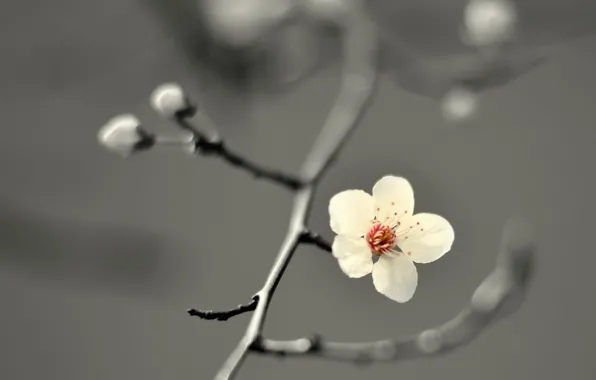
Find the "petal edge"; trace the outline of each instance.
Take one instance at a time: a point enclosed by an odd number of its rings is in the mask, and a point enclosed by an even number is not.
[[[370,250],[363,239],[352,239],[344,235],[339,235],[335,237],[332,247],[333,256],[336,258],[341,269],[349,278],[359,278],[371,273],[373,267],[372,256]]]
[[[371,195],[361,190],[345,190],[335,195],[330,199],[329,204],[330,227],[337,235],[348,235],[356,237],[364,235],[370,227],[371,221],[374,216],[374,206],[373,199]]]
[[[397,232],[398,236],[398,245],[403,252],[407,254],[414,262],[424,264],[433,262],[437,260],[450,250],[455,238],[454,230],[450,223],[443,217],[439,215],[427,213],[421,213],[405,220],[401,227]]]
[[[418,279],[417,269],[412,261],[402,254],[392,257],[383,255],[374,265],[372,271],[373,283],[377,291],[394,301],[400,303],[408,302],[413,296],[417,287]]]
[[[372,196],[374,200],[377,219],[381,221],[398,219],[405,215],[412,215],[414,209],[415,201],[413,188],[408,180],[402,177],[387,175],[378,180],[373,187],[372,192]]]

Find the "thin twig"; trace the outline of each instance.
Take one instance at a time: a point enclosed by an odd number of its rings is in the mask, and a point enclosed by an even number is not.
[[[311,244],[327,252],[332,252],[332,244],[327,241],[321,236],[317,233],[313,232],[309,230],[305,230],[302,236],[302,242],[305,244]]]
[[[195,316],[201,319],[207,320],[211,320],[226,321],[230,318],[250,311],[254,311],[257,305],[258,301],[258,297],[254,296],[249,303],[245,304],[240,304],[235,308],[228,310],[222,311],[208,310],[204,310],[190,309],[187,311],[190,316]]]
[[[526,227],[517,220],[511,220],[505,226],[502,242],[502,250],[495,269],[477,288],[468,306],[453,319],[437,327],[429,329],[404,340],[384,340],[362,343],[345,343],[326,341],[319,336],[287,341],[282,341],[260,338],[251,346],[251,350],[259,353],[280,356],[307,356],[366,364],[377,361],[397,361],[430,357],[448,353],[467,344],[492,323],[518,309],[529,284],[531,278],[534,255],[534,247]]]
[[[346,64],[340,93],[311,151],[302,166],[301,173],[304,185],[296,191],[289,227],[278,255],[262,288],[257,294],[259,301],[244,335],[216,376],[216,380],[228,380],[233,378],[239,369],[251,347],[261,335],[269,305],[278,284],[297,247],[302,241],[308,217],[312,206],[313,194],[319,180],[341,148],[365,111],[373,92],[376,77],[378,45],[377,30],[365,11],[359,7],[350,9],[346,18],[341,20],[344,34],[344,50]]]
[[[209,134],[194,126],[189,117],[194,116],[200,119],[198,124],[208,126],[212,123],[203,112],[197,111],[194,115],[181,115],[175,119],[176,123],[183,129],[189,131],[194,136],[194,153],[206,156],[215,156],[221,158],[231,165],[244,170],[248,172],[258,179],[266,179],[294,191],[300,188],[304,183],[297,178],[284,172],[271,169],[255,163],[230,150],[213,128]]]

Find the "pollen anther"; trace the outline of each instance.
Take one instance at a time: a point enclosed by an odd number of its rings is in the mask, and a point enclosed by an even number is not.
[[[396,237],[395,233],[391,227],[381,223],[375,223],[369,231],[366,236],[366,240],[371,250],[374,255],[381,255],[392,250],[396,244]]]

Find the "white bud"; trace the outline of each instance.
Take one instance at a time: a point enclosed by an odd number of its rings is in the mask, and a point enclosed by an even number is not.
[[[190,105],[182,88],[178,84],[172,83],[167,83],[161,85],[155,89],[151,95],[150,102],[153,109],[164,117],[171,118],[180,112],[188,109]]]
[[[442,114],[445,119],[450,122],[461,122],[470,119],[476,112],[478,108],[478,96],[472,91],[464,87],[455,87],[448,91],[442,100]]]
[[[140,128],[140,122],[133,114],[126,114],[124,115],[120,115],[111,119],[99,130],[98,135],[99,143],[107,149],[120,155],[125,157],[131,155],[136,149],[138,145],[144,138],[144,134]]]
[[[502,43],[510,39],[513,35],[517,21],[517,14],[514,3],[509,0],[470,0],[464,11],[463,29],[465,42],[476,47],[485,47]]]

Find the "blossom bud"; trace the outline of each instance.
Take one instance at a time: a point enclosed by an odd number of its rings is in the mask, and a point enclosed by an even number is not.
[[[129,156],[136,151],[149,148],[154,144],[154,139],[152,135],[142,129],[139,121],[133,114],[123,114],[115,117],[108,121],[98,132],[98,139],[100,144],[110,151],[114,152],[124,157]]]
[[[172,118],[185,112],[191,110],[191,106],[183,90],[178,84],[172,83],[168,83],[158,86],[151,95],[150,102],[151,105],[154,110],[166,118]]]

